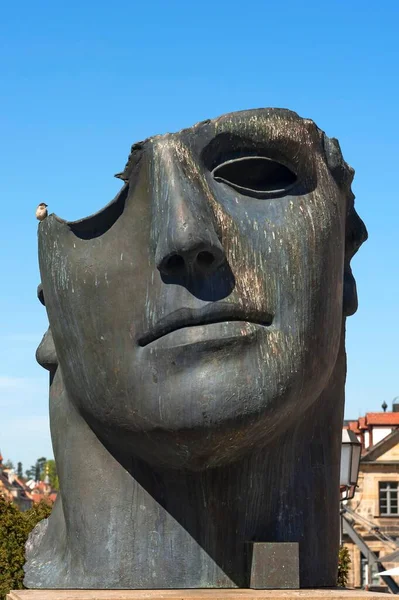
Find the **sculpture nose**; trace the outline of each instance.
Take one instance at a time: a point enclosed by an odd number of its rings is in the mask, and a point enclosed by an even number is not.
[[[163,275],[176,277],[190,275],[211,276],[225,260],[225,253],[216,231],[215,217],[199,178],[190,177],[181,158],[173,160],[173,151],[167,145],[162,148],[159,159],[157,194],[155,201],[158,205],[157,215],[160,221],[159,232],[156,251],[156,266]]]
[[[212,244],[204,242],[203,244],[194,244],[188,247],[185,244],[165,256],[158,262],[157,266],[160,272],[169,276],[174,276],[183,275],[187,273],[194,274],[210,275],[220,266],[224,259],[224,254],[223,249],[216,244]]]

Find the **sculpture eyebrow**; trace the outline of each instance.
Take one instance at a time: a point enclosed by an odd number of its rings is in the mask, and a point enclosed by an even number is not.
[[[237,158],[248,156],[261,156],[278,159],[292,168],[296,166],[299,161],[304,144],[299,142],[297,139],[286,136],[275,139],[271,139],[266,135],[263,137],[251,137],[247,131],[244,136],[240,131],[230,131],[218,133],[204,148],[201,153],[201,157],[206,167],[211,170],[223,162]]]

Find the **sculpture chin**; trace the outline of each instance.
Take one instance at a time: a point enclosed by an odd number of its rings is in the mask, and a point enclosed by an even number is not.
[[[155,431],[148,434],[141,434],[130,436],[124,432],[118,432],[119,443],[115,444],[113,437],[103,436],[99,432],[98,434],[113,455],[127,468],[132,464],[132,459],[138,458],[155,469],[174,469],[198,472],[213,468],[221,467],[241,461],[252,451],[260,450],[268,444],[274,437],[269,440],[260,440],[254,441],[250,431],[251,425],[248,421],[248,431],[244,430],[239,431],[233,422],[222,430],[215,430],[208,428],[190,430],[183,430],[175,432]]]
[[[128,469],[136,458],[143,461],[156,469],[176,469],[190,471],[201,471],[233,464],[243,460],[251,453],[261,452],[264,448],[271,444],[291,426],[299,413],[290,408],[291,398],[280,399],[282,405],[286,410],[269,410],[265,408],[262,412],[256,411],[251,414],[239,412],[232,418],[221,420],[218,414],[213,420],[210,414],[200,422],[197,419],[191,423],[186,422],[180,428],[177,423],[173,429],[162,427],[147,427],[145,431],[134,431],[126,425],[120,428],[112,429],[106,424],[101,424],[85,417],[91,427],[98,437],[115,457]],[[216,425],[215,418],[219,419]]]

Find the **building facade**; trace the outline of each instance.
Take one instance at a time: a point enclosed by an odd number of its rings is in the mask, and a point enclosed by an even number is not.
[[[0,452],[0,494],[10,501],[17,505],[21,511],[25,511],[32,507],[33,500],[29,491],[22,480],[18,478],[12,469],[6,468],[3,464],[3,458]]]
[[[27,482],[23,479],[18,477],[13,469],[4,466],[3,459],[0,452],[0,495],[4,496],[7,500],[16,504],[21,511],[25,511],[32,507],[33,504],[43,501],[54,503],[57,496],[57,491],[52,489],[48,475],[47,473],[44,481],[34,481],[32,480]]]
[[[399,551],[397,557],[391,555],[399,549],[399,412],[395,410],[391,412],[369,413],[355,421],[347,421],[344,426],[355,432],[362,445],[362,452],[357,489],[354,498],[344,505],[348,510],[345,514],[372,552],[377,556],[386,570],[399,564]],[[350,553],[352,566],[348,583],[349,587],[367,588],[386,592],[386,586],[378,574],[378,566],[370,562],[348,536],[344,536],[343,540]]]

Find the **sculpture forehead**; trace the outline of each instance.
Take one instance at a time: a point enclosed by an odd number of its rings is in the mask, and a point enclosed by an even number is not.
[[[235,133],[245,135],[254,135],[265,132],[279,134],[284,133],[288,136],[295,136],[299,133],[303,134],[309,130],[309,126],[316,131],[317,129],[313,121],[299,117],[295,112],[286,109],[268,108],[262,108],[228,113],[219,117],[194,124],[193,126],[174,133],[168,133],[149,137],[145,142],[186,138],[190,136],[197,136],[202,134],[213,133],[215,134],[227,132]]]
[[[203,121],[175,133],[152,136],[141,142],[136,143],[132,146],[128,161],[123,172],[115,176],[127,182],[140,154],[150,148],[157,152],[167,149],[180,153],[184,147],[201,153],[205,148],[211,152],[216,152],[222,148],[226,141],[230,149],[246,149],[263,147],[265,151],[278,145],[285,148],[291,156],[296,156],[296,160],[311,160],[314,152],[322,149],[320,142],[322,133],[311,120],[302,118],[294,112],[286,109],[270,108],[262,108],[228,113],[214,119]]]

